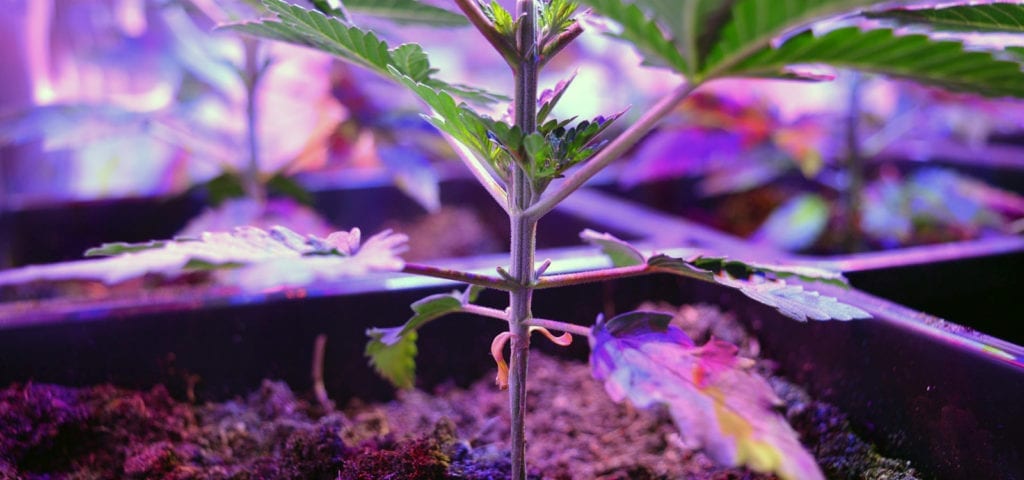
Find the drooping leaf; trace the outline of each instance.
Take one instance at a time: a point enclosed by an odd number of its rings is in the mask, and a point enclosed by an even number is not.
[[[950,6],[939,8],[892,9],[884,11],[867,13],[867,17],[893,20],[901,24],[914,25],[924,25],[939,30],[1024,33],[1024,6],[1018,2]]]
[[[371,338],[366,347],[365,352],[373,369],[398,388],[409,389],[413,387],[415,378],[415,358],[418,352],[416,342],[418,335],[416,331],[412,331],[397,338],[394,344],[385,344],[375,336],[388,334],[385,329],[378,332],[366,332]]]
[[[616,22],[621,26],[621,32],[615,35],[632,44],[645,55],[645,59],[648,63],[656,65],[665,65],[674,70],[683,73],[690,73],[689,66],[678,49],[654,20],[637,5],[624,0],[582,0],[585,4],[589,5],[595,12]]]
[[[809,24],[814,21],[875,4],[883,3],[887,0],[738,0],[732,7],[729,20],[722,29],[706,58],[702,63],[702,73],[710,77],[719,76],[721,72],[729,70],[733,66],[759,51],[769,48],[772,41],[784,33]]]
[[[262,0],[267,9],[276,15],[277,19],[263,19],[229,24],[223,27],[234,31],[309,47],[324,51],[389,78],[393,78],[392,70],[436,89],[479,103],[490,103],[503,98],[478,89],[448,83],[432,77],[434,70],[430,68],[427,56],[419,45],[407,44],[392,48],[372,32],[348,23],[340,18],[325,15],[321,12],[290,4],[283,0]]]
[[[773,473],[784,479],[814,480],[824,478],[814,459],[801,445],[795,432],[774,408],[781,402],[764,379],[749,370],[753,361],[738,357],[736,346],[714,339],[699,347],[677,327],[669,325],[670,315],[651,312],[630,312],[596,325],[590,338],[592,371],[595,379],[604,383],[607,393],[617,402],[628,400],[638,408],[666,405],[686,445],[702,449],[713,459],[723,465],[742,465],[763,473]]]
[[[608,234],[599,234],[589,229],[580,234],[584,240],[598,246],[612,259],[615,266],[647,265],[649,271],[683,276],[721,285],[739,290],[752,299],[776,308],[782,314],[799,321],[805,321],[809,318],[817,320],[845,320],[870,318],[870,314],[860,309],[840,302],[834,298],[820,295],[816,292],[804,290],[802,286],[786,284],[785,278],[794,277],[807,282],[819,282],[847,286],[841,273],[807,266],[772,265],[753,262],[745,262],[719,257],[695,256],[687,259],[661,254],[646,257],[628,243]]]
[[[598,246],[604,254],[610,258],[614,266],[621,267],[637,265],[643,265],[646,261],[645,256],[638,250],[628,243],[608,233],[600,233],[590,229],[586,229],[580,233],[580,238],[589,243]]]
[[[404,325],[397,327],[368,329],[366,333],[370,340],[367,345],[365,353],[374,369],[398,388],[412,388],[415,376],[415,357],[417,353],[416,342],[418,329],[427,323],[445,315],[458,312],[466,305],[474,301],[482,288],[477,286],[469,286],[466,290],[428,296],[412,304],[413,315]]]
[[[406,236],[385,231],[361,243],[359,230],[337,232],[325,238],[301,235],[280,226],[267,231],[252,227],[240,227],[231,232],[205,233],[197,238],[184,238],[147,244],[106,245],[90,253],[94,255],[117,254],[109,257],[13,269],[0,272],[0,286],[38,281],[96,280],[111,284],[149,274],[175,276],[195,270],[225,269],[232,270],[225,280],[248,291],[256,291],[279,286],[295,286],[362,275],[372,272],[401,270],[405,264],[398,256],[405,248]]]
[[[792,64],[819,63],[909,79],[942,87],[951,90],[977,93],[989,96],[1011,96],[1024,97],[1024,73],[1018,63],[996,59],[991,52],[967,51],[959,41],[934,40],[924,35],[897,35],[889,29],[862,31],[854,26],[835,30],[820,36],[808,31],[795,35],[777,48],[766,48],[740,61],[724,72],[731,75],[754,76],[770,75]]]
[[[415,0],[344,0],[344,6],[351,13],[356,13],[385,19],[401,24],[420,24],[438,26],[467,26],[468,22],[465,17],[460,14]]]

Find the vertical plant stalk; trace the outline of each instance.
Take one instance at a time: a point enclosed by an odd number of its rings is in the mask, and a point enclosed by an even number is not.
[[[263,70],[259,64],[259,42],[251,38],[243,38],[244,60],[243,81],[245,85],[246,105],[246,131],[249,154],[248,162],[243,175],[243,185],[246,193],[250,198],[262,203],[266,198],[266,193],[260,180],[260,165],[258,135],[257,91]]]
[[[537,219],[526,212],[533,203],[533,193],[530,180],[524,168],[516,167],[513,171],[509,195],[509,207],[511,227],[510,273],[517,285],[509,293],[510,300],[509,331],[511,335],[510,347],[509,388],[511,423],[511,456],[513,480],[526,480],[525,452],[526,448],[525,427],[528,364],[530,340],[528,323],[532,316],[532,300]],[[520,21],[520,28],[517,35],[518,65],[514,70],[514,95],[515,123],[525,135],[536,131],[536,109],[539,61],[536,26],[536,6],[534,0],[517,0],[515,15]]]
[[[848,180],[846,188],[843,192],[843,201],[846,214],[846,220],[843,234],[845,249],[850,252],[855,252],[862,249],[860,230],[860,220],[862,213],[861,205],[864,186],[864,154],[861,147],[859,127],[861,112],[861,99],[863,79],[859,73],[853,71],[849,91],[845,131],[846,157],[846,168]]]

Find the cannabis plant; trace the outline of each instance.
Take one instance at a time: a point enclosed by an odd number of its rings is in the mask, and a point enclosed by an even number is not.
[[[402,326],[370,330],[366,352],[374,368],[401,388],[413,386],[417,333],[422,326],[449,313],[464,312],[503,322],[509,329],[495,338],[491,348],[498,366],[497,384],[510,390],[512,479],[526,478],[525,432],[530,336],[534,331],[562,344],[579,335],[590,342],[592,372],[614,399],[640,406],[666,405],[687,444],[704,448],[714,460],[792,479],[822,479],[823,474],[774,407],[778,401],[766,382],[749,371],[750,361],[737,357],[736,348],[717,340],[698,346],[660,313],[628,312],[586,327],[534,315],[531,296],[538,290],[650,274],[678,275],[735,289],[795,320],[848,320],[868,317],[867,312],[804,288],[814,282],[845,284],[841,274],[809,268],[768,265],[710,256],[684,258],[644,253],[613,236],[586,230],[581,236],[601,249],[612,260],[610,268],[566,274],[545,274],[550,262],[535,262],[537,221],[641,139],[681,101],[703,85],[725,77],[818,79],[793,65],[824,64],[916,79],[922,82],[995,96],[1024,95],[1024,77],[1018,64],[984,52],[967,51],[956,41],[938,41],[921,34],[903,35],[884,27],[867,30],[843,25],[842,16],[855,16],[883,1],[854,0],[517,0],[511,12],[495,1],[454,0],[454,4],[510,68],[510,117],[493,119],[473,107],[503,101],[503,96],[442,80],[421,45],[410,43],[394,46],[360,25],[345,6],[371,5],[412,18],[451,18],[455,13],[412,0],[347,0],[340,5],[318,0],[309,8],[279,0],[262,0],[268,16],[226,27],[244,34],[290,42],[322,50],[407,87],[431,109],[426,119],[449,138],[476,179],[507,213],[512,228],[509,265],[490,275],[405,263],[400,258],[403,236],[386,232],[361,243],[358,229],[323,238],[300,235],[285,229],[250,229],[140,245],[112,244],[91,253],[115,256],[68,265],[11,271],[0,276],[3,283],[45,278],[96,277],[112,281],[144,273],[227,267],[225,281],[236,281],[244,288],[298,285],[385,270],[437,277],[470,284],[464,291],[431,296],[412,304],[413,316]],[[554,117],[554,108],[571,81],[542,92],[537,84],[539,71],[584,32],[582,3],[617,26],[612,34],[634,45],[648,63],[679,73],[679,86],[645,111],[641,117],[605,144],[600,138],[619,113],[585,120]],[[480,289],[497,289],[508,293],[507,309],[492,309],[474,303]],[[828,18],[830,29],[812,28],[812,21]]]

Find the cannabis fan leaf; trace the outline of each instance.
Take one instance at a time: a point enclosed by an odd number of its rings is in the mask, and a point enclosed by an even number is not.
[[[482,90],[448,83],[433,77],[436,70],[430,67],[429,59],[418,44],[407,44],[392,48],[371,31],[362,29],[349,23],[343,17],[329,16],[317,10],[308,9],[279,0],[263,0],[264,6],[277,18],[254,20],[226,25],[224,28],[248,34],[310,47],[326,52],[387,77],[392,77],[392,69],[418,82],[474,102],[489,103],[502,99]]]
[[[846,286],[846,280],[840,273],[806,266],[784,266],[740,261],[721,257],[696,256],[687,259],[660,254],[646,257],[630,244],[606,233],[602,234],[586,229],[580,236],[586,241],[600,247],[616,267],[645,266],[650,273],[666,273],[688,277],[737,289],[752,299],[775,308],[782,314],[799,321],[813,320],[847,320],[869,318],[870,314],[856,307],[842,303],[834,298],[807,291],[802,286],[786,284],[785,278],[793,277],[808,282],[819,282]]]
[[[384,231],[362,242],[359,229],[337,232],[325,238],[300,235],[284,227],[276,227],[266,231],[253,227],[240,227],[231,232],[205,233],[197,238],[185,238],[136,244],[107,244],[87,252],[87,256],[106,257],[73,262],[27,267],[0,272],[0,286],[35,281],[98,280],[110,285],[149,274],[175,276],[192,271],[225,270],[224,282],[236,285],[249,292],[280,286],[295,286],[362,275],[372,272],[401,270],[405,264],[398,255],[406,248],[407,236]]]

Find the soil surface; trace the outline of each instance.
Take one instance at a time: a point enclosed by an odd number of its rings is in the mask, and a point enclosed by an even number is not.
[[[284,383],[267,381],[246,399],[201,405],[176,401],[160,386],[142,393],[109,386],[77,388],[33,384],[12,386],[0,391],[0,479],[91,479],[124,478],[208,479],[505,479],[509,473],[507,397],[488,377],[465,389],[442,387],[433,392],[405,391],[388,404],[364,405],[354,401],[340,411],[298,398]],[[643,411],[610,401],[584,363],[537,354],[531,357],[527,456],[535,479],[769,479],[745,470],[719,468],[701,453],[683,447],[666,411]],[[883,458],[853,433],[844,415],[835,407],[815,401],[799,388],[776,376],[769,379],[785,403],[785,413],[831,479],[912,479],[918,476],[907,462]],[[739,344],[744,355],[756,357],[758,346],[731,317],[712,307],[675,307],[676,321],[700,343],[712,335]],[[770,361],[759,361],[759,370],[770,373]]]

